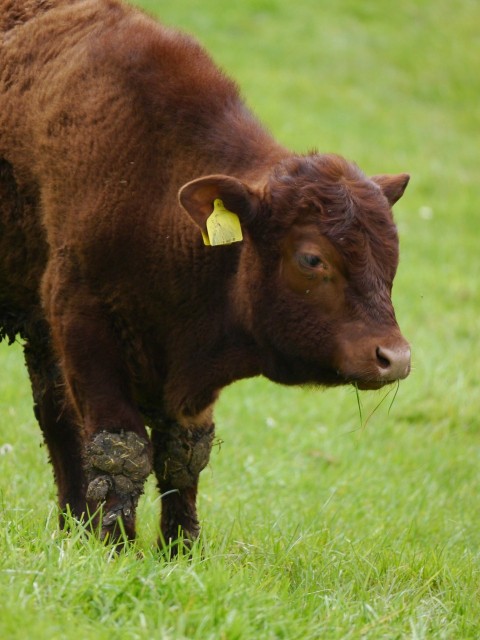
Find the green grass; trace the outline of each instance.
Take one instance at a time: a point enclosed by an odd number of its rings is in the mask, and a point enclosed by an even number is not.
[[[141,5],[197,35],[223,67],[238,80],[249,103],[278,139],[295,150],[317,149],[343,153],[371,173],[409,171],[413,181],[395,209],[401,236],[401,263],[394,290],[398,319],[413,348],[414,369],[388,413],[388,398],[362,428],[353,389],[323,391],[281,388],[263,380],[244,381],[225,390],[217,409],[217,433],[224,443],[214,450],[209,468],[203,474],[199,506],[203,523],[203,554],[196,548],[191,560],[164,561],[155,550],[158,502],[151,482],[140,506],[139,543],[117,558],[77,527],[69,534],[57,531],[54,483],[35,420],[19,347],[0,346],[0,445],[12,445],[0,458],[0,638],[190,639],[429,638],[480,638],[480,296],[478,149],[480,77],[478,70],[480,5],[473,0],[336,1],[245,0],[241,3],[189,0],[179,3],[150,1]],[[383,395],[362,393],[363,415],[368,417]]]

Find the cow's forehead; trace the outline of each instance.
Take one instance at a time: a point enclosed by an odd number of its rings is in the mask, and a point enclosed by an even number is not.
[[[316,216],[330,234],[339,235],[358,225],[368,227],[376,224],[381,232],[381,227],[393,227],[393,222],[389,205],[379,186],[364,175],[358,167],[341,157],[333,155],[311,155],[309,156],[295,156],[286,160],[275,167],[269,179],[268,190],[278,223],[288,226],[300,217]]]
[[[313,223],[338,249],[352,270],[368,280],[379,277],[392,281],[398,262],[398,238],[390,207],[380,188],[353,164],[340,157],[331,155],[312,155],[292,158],[277,166],[271,177],[269,187],[275,223],[280,225],[286,234],[293,225]]]

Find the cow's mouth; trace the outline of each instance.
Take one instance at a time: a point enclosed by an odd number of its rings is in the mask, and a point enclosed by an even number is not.
[[[374,346],[360,353],[360,358],[356,358],[350,354],[350,358],[339,365],[339,373],[343,374],[346,383],[350,383],[360,390],[377,390],[403,379],[409,375],[411,369],[410,350],[409,345],[403,339],[397,343],[388,347]]]
[[[363,381],[356,380],[349,382],[359,390],[364,391],[369,391],[378,390],[393,383],[395,381],[379,380],[373,380],[369,381],[361,380]]]

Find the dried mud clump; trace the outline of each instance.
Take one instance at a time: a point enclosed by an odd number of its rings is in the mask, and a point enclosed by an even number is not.
[[[158,479],[163,479],[172,486],[178,489],[194,486],[198,480],[198,476],[208,463],[214,436],[214,425],[205,428],[191,427],[191,428],[173,424],[168,431],[164,431],[157,435],[158,440],[163,440],[162,446],[156,447],[154,464]]]
[[[148,443],[133,432],[119,433],[110,433],[105,431],[96,435],[86,447],[85,458],[85,466],[88,480],[87,499],[98,503],[107,502],[107,510],[103,519],[103,527],[108,526],[115,522],[119,516],[131,517],[137,504],[139,496],[143,493],[144,482],[152,470]]]

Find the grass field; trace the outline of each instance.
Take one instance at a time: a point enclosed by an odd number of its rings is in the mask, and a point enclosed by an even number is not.
[[[353,389],[319,390],[285,389],[263,380],[244,381],[225,390],[217,410],[217,432],[222,441],[203,475],[199,505],[203,523],[203,555],[195,548],[192,560],[164,561],[155,550],[158,503],[151,483],[141,503],[139,546],[116,557],[94,540],[84,538],[78,528],[68,535],[58,530],[53,478],[34,418],[20,347],[0,345],[0,637],[7,639],[247,639],[475,639],[480,637],[480,228],[479,156],[480,104],[479,45],[480,4],[474,0],[362,0],[319,2],[315,0],[248,0],[228,4],[213,0],[145,1],[137,4],[196,35],[226,70],[239,81],[248,103],[281,141],[296,150],[336,151],[354,160],[368,173],[409,171],[412,183],[395,209],[401,237],[401,264],[393,291],[398,319],[413,348],[413,369],[388,412],[388,398],[362,426]],[[362,394],[364,422],[384,395],[380,393]]]

